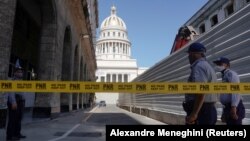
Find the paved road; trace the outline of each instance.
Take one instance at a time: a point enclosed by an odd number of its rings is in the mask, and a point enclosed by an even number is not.
[[[165,124],[158,121],[142,116],[128,112],[113,105],[107,105],[107,107],[98,107],[94,108],[90,111],[83,111],[73,112],[65,116],[52,120],[42,121],[44,122],[27,123],[23,125],[23,134],[27,135],[27,138],[21,141],[74,141],[78,140],[97,141],[105,141],[105,125],[109,124],[110,125],[114,125],[121,124],[119,125],[144,124]]]

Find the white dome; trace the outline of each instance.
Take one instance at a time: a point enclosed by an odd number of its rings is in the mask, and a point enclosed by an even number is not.
[[[116,10],[115,6],[112,6],[111,9],[111,15],[104,20],[101,25],[101,30],[109,28],[113,28],[122,30],[126,30],[126,25],[122,19],[116,15]]]

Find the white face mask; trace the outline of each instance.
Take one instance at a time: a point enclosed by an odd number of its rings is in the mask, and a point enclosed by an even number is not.
[[[221,72],[226,69],[225,66],[216,66],[215,69],[217,72]]]

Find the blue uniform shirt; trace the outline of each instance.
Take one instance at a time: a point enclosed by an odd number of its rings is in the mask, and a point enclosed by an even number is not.
[[[191,66],[191,71],[190,75],[188,79],[188,82],[205,82],[203,83],[215,82],[217,81],[217,77],[215,72],[213,68],[211,66],[206,60],[205,58],[203,58],[196,60]],[[218,98],[217,94],[205,94],[205,98],[204,102],[217,102]],[[186,94],[185,96],[185,100],[188,101],[194,101],[196,95],[194,94]]]
[[[220,97],[220,102],[225,105],[226,104],[232,103],[231,104],[231,106],[235,106],[237,107],[239,103],[239,102],[242,98],[241,99],[241,95],[237,94],[221,94]],[[228,82],[235,83],[239,83],[240,81],[239,77],[236,72],[229,69],[227,69],[223,72],[222,77],[222,82]]]
[[[8,98],[7,99],[10,104],[16,104],[16,102],[15,93],[13,92],[9,92],[7,95]]]
[[[16,99],[15,95],[17,94],[24,100],[25,99],[23,93],[21,92],[15,93],[17,92],[9,92],[8,94],[7,92],[7,96],[6,94],[8,102],[11,104],[16,104]],[[19,80],[15,78],[15,77],[11,80],[17,80]]]

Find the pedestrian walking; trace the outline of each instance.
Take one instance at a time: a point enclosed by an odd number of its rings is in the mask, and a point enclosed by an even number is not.
[[[25,105],[25,100],[23,95],[19,92],[12,92],[8,93],[7,106],[8,104],[8,115],[7,134],[7,141],[16,141],[21,139],[22,138],[26,138],[25,136],[21,134],[21,122],[23,114],[23,110]],[[19,61],[18,59],[17,61],[14,70],[14,76],[12,80],[22,80],[23,78],[23,68],[20,66]]]
[[[221,94],[220,97],[220,102],[221,102],[223,106],[223,110],[221,118],[222,122],[226,122],[227,125],[242,125],[242,121],[245,117],[245,109],[244,105],[242,101],[242,97],[240,94],[234,93],[230,93],[232,94]],[[216,65],[216,70],[222,74],[222,82],[229,83],[239,83],[240,81],[238,74],[234,71],[230,69],[230,61],[228,58],[224,57],[221,57],[214,61],[213,61]]]
[[[217,113],[215,105],[218,99],[216,94],[186,94],[185,96],[185,100],[183,103],[183,107],[186,112],[186,124],[205,125],[213,125],[216,123],[217,119]],[[189,78],[188,77],[188,82],[194,82],[207,83],[216,82],[217,80],[216,74],[214,70],[210,64],[206,61],[205,55],[206,49],[203,44],[196,42],[190,45],[187,52],[190,65],[191,65],[191,72]]]

